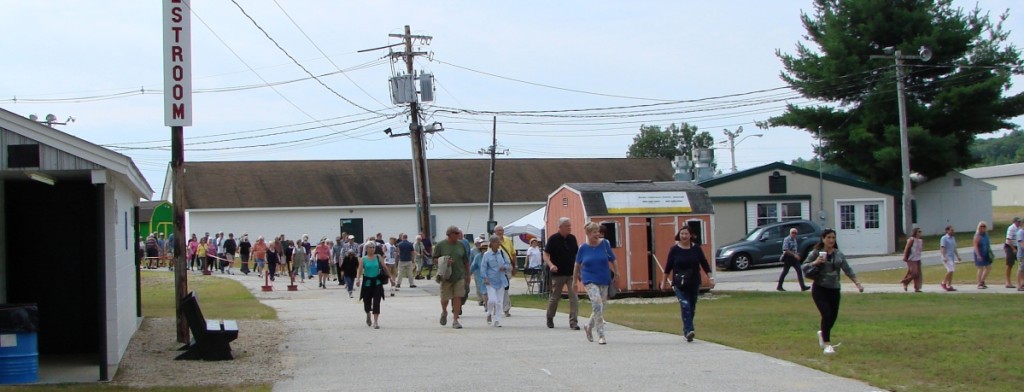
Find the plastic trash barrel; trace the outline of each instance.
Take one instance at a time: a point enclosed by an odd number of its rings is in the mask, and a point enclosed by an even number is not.
[[[37,332],[38,328],[38,310],[35,304],[25,305],[6,305],[0,305],[0,384],[15,384],[34,383],[38,381],[39,371]]]

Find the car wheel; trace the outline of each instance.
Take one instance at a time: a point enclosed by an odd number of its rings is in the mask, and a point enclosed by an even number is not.
[[[751,264],[751,258],[749,254],[743,253],[738,253],[733,257],[732,262],[732,266],[734,270],[744,271],[750,268]]]

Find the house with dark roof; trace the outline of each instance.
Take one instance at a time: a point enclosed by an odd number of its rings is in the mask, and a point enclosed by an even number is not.
[[[0,109],[0,273],[0,304],[37,304],[39,324],[36,338],[39,364],[46,374],[40,382],[80,382],[112,379],[128,345],[141,320],[136,252],[136,219],[140,198],[149,199],[154,192],[130,158],[11,112]],[[4,346],[31,343],[21,338],[11,340],[5,331]],[[66,372],[67,367],[95,368],[96,372]]]
[[[344,231],[359,240],[382,232],[385,238],[405,232],[413,238],[417,230],[417,221],[412,162],[408,160],[337,160],[321,161],[186,162],[184,179],[187,232],[201,235],[206,232],[247,233],[251,237],[285,234],[288,239],[307,233],[314,240],[323,237],[334,238]],[[509,223],[544,206],[550,193],[566,182],[612,182],[618,180],[672,181],[673,169],[668,158],[596,158],[591,159],[498,159],[495,166],[494,216],[499,225]],[[428,161],[431,210],[431,231],[435,238],[450,225],[458,225],[465,233],[477,235],[487,232],[489,159],[437,159]],[[177,203],[168,175],[162,198]]]
[[[756,227],[773,222],[803,219],[812,220],[837,231],[837,238],[846,255],[888,254],[896,250],[896,238],[902,218],[900,208],[901,192],[864,182],[818,172],[778,162],[722,175],[698,183],[708,191],[715,206],[715,238],[723,245],[742,238]]]

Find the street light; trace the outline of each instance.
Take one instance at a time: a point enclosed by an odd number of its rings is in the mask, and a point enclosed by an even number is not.
[[[903,187],[903,228],[906,235],[911,233],[913,222],[911,214],[912,188],[910,176],[910,165],[909,144],[903,75],[902,67],[904,59],[928,61],[932,58],[932,51],[928,48],[921,45],[917,55],[904,55],[901,50],[888,47],[882,49],[887,55],[871,55],[869,59],[894,59],[896,67],[897,90],[901,155],[901,167]]]
[[[742,138],[738,141],[735,139],[743,132],[743,127],[741,126],[734,132],[732,132],[727,129],[723,130],[725,135],[727,136],[728,140],[720,142],[722,144],[728,142],[731,155],[732,166],[731,169],[732,172],[737,172],[738,170],[736,165],[735,156],[735,147],[739,145],[742,141],[750,137],[763,137],[763,134],[751,134],[746,136]]]

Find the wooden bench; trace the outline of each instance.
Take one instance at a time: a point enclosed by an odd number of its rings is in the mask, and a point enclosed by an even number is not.
[[[199,305],[197,295],[191,291],[183,300],[183,305],[187,323],[192,334],[193,340],[185,352],[179,355],[175,360],[202,360],[213,361],[233,359],[231,352],[230,342],[237,339],[239,330],[237,322],[233,320],[206,320]]]

